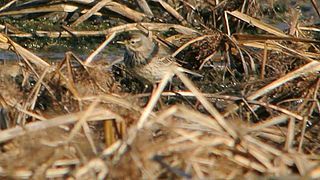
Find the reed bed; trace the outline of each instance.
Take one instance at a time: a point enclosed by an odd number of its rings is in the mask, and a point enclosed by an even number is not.
[[[31,179],[221,179],[263,178],[270,179],[295,178],[320,178],[319,156],[320,78],[319,27],[315,23],[320,17],[318,1],[295,4],[289,1],[286,5],[279,1],[240,0],[220,1],[189,0],[183,1],[176,0],[126,1],[100,0],[29,1],[4,0],[0,8],[0,48],[4,51],[14,52],[19,61],[3,61],[0,65],[0,140],[1,144],[0,163],[0,176],[4,178]],[[173,50],[172,57],[176,57],[184,67],[200,73],[203,77],[192,77],[180,72],[173,66],[156,87],[147,86],[130,76],[121,61],[99,60],[95,59],[106,47],[117,46],[115,42],[125,38],[130,31],[141,31],[151,34],[157,41]],[[35,41],[42,38],[52,39],[65,38],[96,38],[101,39],[84,59],[66,48],[65,58],[51,63],[40,57],[24,42]],[[297,5],[310,7],[314,18],[307,18],[297,9]],[[281,30],[277,25],[277,21],[287,23],[287,27]],[[34,23],[26,28],[23,24]]]

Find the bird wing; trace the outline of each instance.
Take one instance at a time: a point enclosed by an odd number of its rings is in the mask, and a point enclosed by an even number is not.
[[[176,58],[169,56],[163,58],[159,61],[167,66],[175,65],[176,66],[178,71],[186,73],[199,77],[204,77],[201,74],[194,72],[188,69],[184,68],[178,63]]]

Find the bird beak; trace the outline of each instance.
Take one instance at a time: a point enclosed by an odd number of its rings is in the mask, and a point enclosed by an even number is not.
[[[127,44],[127,41],[117,41],[116,43],[118,44],[125,45]]]
[[[124,41],[116,41],[117,44],[125,44]]]

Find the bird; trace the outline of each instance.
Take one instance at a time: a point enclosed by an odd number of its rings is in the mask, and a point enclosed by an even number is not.
[[[144,83],[155,84],[159,82],[169,70],[170,66],[176,65],[179,71],[186,72],[197,76],[201,76],[201,75],[181,67],[171,55],[170,49],[154,40],[151,36],[147,36],[140,32],[133,32],[128,40],[121,43],[126,47],[124,55],[124,62],[125,66],[129,72],[131,74]]]

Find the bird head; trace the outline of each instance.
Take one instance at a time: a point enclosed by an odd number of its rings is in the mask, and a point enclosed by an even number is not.
[[[124,44],[126,46],[127,50],[134,52],[148,52],[151,50],[149,49],[153,47],[153,42],[152,38],[150,38],[141,33],[137,32],[131,34],[129,39],[122,42],[120,42],[120,44]]]

